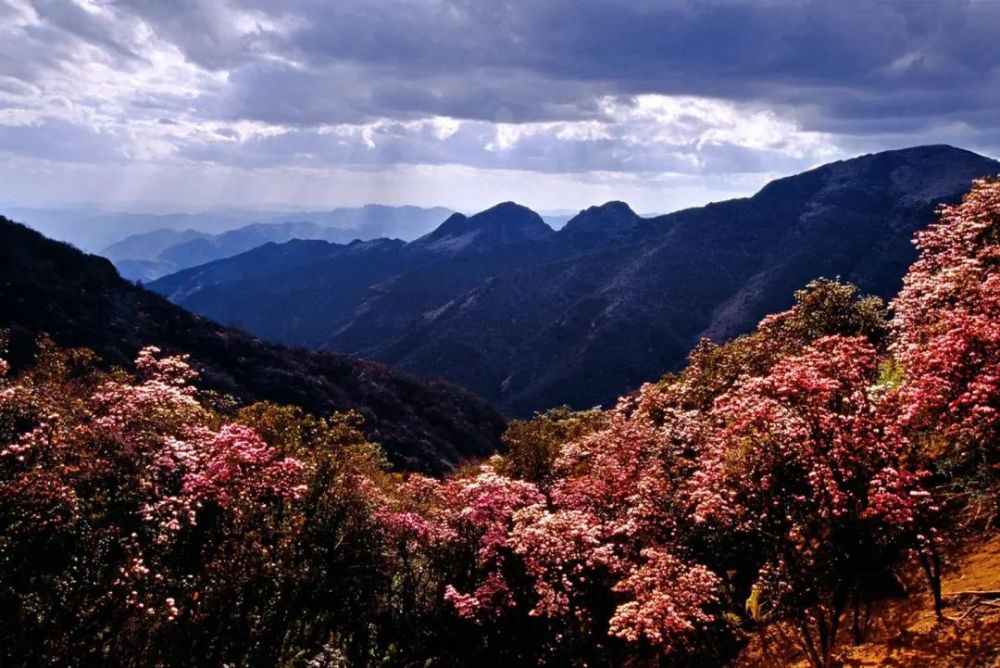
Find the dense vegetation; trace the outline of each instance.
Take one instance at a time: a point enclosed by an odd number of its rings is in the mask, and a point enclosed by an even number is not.
[[[763,319],[755,332],[720,346],[704,342],[693,351],[686,369],[625,398],[608,412],[558,409],[510,426],[507,453],[443,479],[386,473],[379,448],[365,440],[354,414],[311,417],[298,409],[264,402],[240,408],[192,386],[193,372],[184,358],[142,350],[134,373],[100,370],[90,352],[43,346],[37,364],[0,383],[0,648],[3,664],[401,666],[529,665],[717,665],[731,657],[749,633],[769,622],[791,625],[812,665],[829,666],[842,624],[860,638],[867,605],[896,585],[892,573],[911,566],[924,570],[929,588],[939,595],[944,522],[957,503],[995,502],[1000,468],[1000,181],[979,181],[961,204],[943,210],[939,221],[917,236],[920,253],[890,314],[884,303],[838,281],[816,281],[798,293],[792,309]]]

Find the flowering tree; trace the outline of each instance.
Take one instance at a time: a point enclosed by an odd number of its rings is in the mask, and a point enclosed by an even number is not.
[[[978,467],[978,474],[996,480],[1000,437],[1000,180],[979,180],[959,205],[942,208],[939,220],[915,237],[920,254],[904,280],[904,286],[894,303],[896,339],[893,350],[903,368],[904,378],[897,398],[902,425],[930,457],[945,456],[947,462],[960,468]]]
[[[698,411],[685,407],[681,385],[646,385],[638,397],[624,399],[605,418],[603,428],[584,432],[563,445],[553,466],[548,506],[531,506],[517,514],[510,542],[532,580],[536,600],[530,614],[551,620],[555,635],[565,646],[598,656],[609,640],[618,639],[665,656],[691,650],[697,637],[716,619],[706,610],[717,602],[719,581],[706,567],[675,557],[674,552],[691,552],[683,542],[685,519],[682,483],[694,468],[703,421]]]
[[[795,304],[787,310],[763,318],[754,332],[718,345],[703,338],[689,355],[687,366],[681,374],[668,376],[655,386],[670,395],[669,404],[709,411],[716,398],[728,390],[743,376],[763,376],[778,361],[801,352],[806,347],[826,335],[861,336],[880,352],[884,349],[888,336],[888,315],[885,303],[880,298],[863,295],[856,286],[835,280],[816,279],[794,294]],[[656,403],[663,404],[663,396]]]
[[[194,374],[183,358],[159,357],[156,349],[143,349],[136,363],[143,378],[138,383],[121,374],[74,386],[66,372],[73,355],[51,355],[35,374],[2,389],[2,404],[17,404],[19,413],[3,410],[5,443],[0,444],[0,511],[5,555],[26,560],[8,573],[25,569],[58,584],[59,597],[74,591],[80,598],[58,604],[75,606],[84,633],[100,632],[100,624],[118,616],[145,643],[185,615],[196,616],[211,591],[223,588],[228,581],[212,564],[224,559],[234,577],[249,578],[258,559],[241,563],[242,571],[232,572],[235,549],[244,554],[267,552],[267,544],[248,541],[263,513],[296,497],[301,491],[302,463],[281,457],[247,427],[218,423],[196,402],[190,382]],[[32,596],[23,597],[17,627],[29,634],[31,623],[61,623],[30,611]],[[30,561],[54,541],[73,546],[77,554],[53,554],[45,566]],[[6,591],[17,590],[18,583],[7,581]],[[64,636],[51,642],[73,642],[74,638]],[[67,390],[85,392],[75,397]]]
[[[872,388],[879,372],[876,351],[860,337],[831,336],[820,339],[801,354],[779,361],[767,376],[746,379],[717,401],[713,414],[719,426],[703,455],[703,465],[691,479],[697,509],[694,520],[736,537],[743,535],[759,571],[751,595],[751,614],[758,619],[787,619],[798,627],[805,651],[815,666],[829,666],[843,610],[853,596],[866,594],[876,582],[885,581],[887,571],[911,545],[908,541],[924,493],[917,487],[917,477],[900,470],[901,442],[885,427]]]

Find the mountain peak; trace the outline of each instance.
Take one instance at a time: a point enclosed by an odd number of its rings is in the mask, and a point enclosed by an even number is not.
[[[568,221],[564,227],[562,232],[571,233],[598,233],[611,235],[633,227],[638,224],[641,219],[624,201],[610,201],[604,204],[587,208]]]
[[[996,161],[973,152],[944,144],[935,144],[888,150],[829,163],[805,172],[771,181],[755,195],[753,199],[797,201],[821,191],[829,193],[845,188],[857,189],[862,182],[866,188],[884,188],[888,191],[903,196],[909,201],[928,201],[942,192],[964,192],[971,184],[970,174],[983,175],[996,173]]]
[[[874,153],[865,154],[852,158],[835,162],[824,167],[834,169],[838,166],[845,166],[862,167],[867,166],[891,169],[907,165],[921,165],[932,161],[939,166],[942,162],[948,164],[984,164],[992,161],[988,158],[968,150],[945,144],[933,144],[886,150]]]
[[[534,213],[532,210],[513,201],[508,200],[497,204],[488,208],[476,215],[487,214],[493,212],[499,212],[512,213],[516,212],[529,213]]]
[[[468,217],[457,213],[451,216],[432,232],[413,242],[415,246],[430,250],[449,253],[468,252],[483,252],[505,244],[539,239],[552,233],[552,229],[547,225],[537,213],[524,206],[509,201],[500,203],[490,208]]]

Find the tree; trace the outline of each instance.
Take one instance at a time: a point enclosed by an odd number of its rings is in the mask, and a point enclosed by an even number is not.
[[[552,477],[553,469],[561,448],[565,443],[578,439],[603,427],[607,420],[604,412],[594,409],[583,411],[573,411],[567,405],[542,412],[529,420],[512,420],[502,439],[508,450],[500,467],[501,472],[512,477],[525,480],[546,489]]]
[[[712,416],[718,425],[702,456],[702,464],[691,480],[691,498],[697,502],[694,520],[751,546],[752,560],[732,566],[757,570],[750,597],[752,616],[759,620],[787,620],[798,629],[804,650],[815,667],[829,666],[845,606],[877,594],[879,583],[890,582],[889,569],[909,550],[917,548],[914,529],[926,495],[919,487],[919,477],[900,468],[901,441],[886,423],[873,387],[878,377],[877,351],[861,337],[828,336],[820,339],[799,354],[779,361],[765,377],[746,378],[717,400]]]
[[[905,277],[903,289],[893,303],[895,310],[893,352],[903,368],[903,379],[896,398],[902,426],[926,459],[936,459],[940,469],[950,470],[950,477],[977,479],[979,488],[991,487],[998,478],[1000,431],[1000,180],[977,180],[960,204],[942,208],[937,222],[915,236],[920,255]]]

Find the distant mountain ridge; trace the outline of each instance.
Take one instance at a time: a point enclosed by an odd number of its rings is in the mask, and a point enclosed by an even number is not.
[[[602,404],[681,365],[689,349],[702,336],[720,340],[751,330],[760,317],[790,306],[793,292],[814,278],[838,276],[882,297],[892,297],[914,256],[911,235],[931,221],[938,203],[957,201],[975,178],[1000,172],[999,162],[950,146],[926,146],[867,155],[830,164],[767,184],[755,196],[641,219],[625,203],[613,202],[581,212],[557,232],[543,233],[523,207],[504,203],[489,217],[453,217],[420,241],[366,250],[331,244],[323,246],[274,245],[163,278],[151,286],[180,304],[218,320],[238,323],[263,337],[315,348],[348,352],[379,360],[421,375],[451,379],[519,416],[565,402],[577,407]],[[470,220],[492,220],[483,245],[467,241]],[[508,240],[501,231],[510,219],[520,221],[521,235]]]
[[[453,212],[442,207],[426,208],[409,206],[395,207],[368,205],[359,208],[296,214],[281,214],[287,219],[277,222],[256,222],[215,234],[194,230],[159,229],[131,235],[104,248],[100,254],[113,261],[123,277],[132,280],[150,281],[177,271],[239,254],[270,242],[283,243],[294,239],[319,240],[342,243],[388,236],[411,240],[424,234]]]
[[[462,389],[446,383],[421,381],[380,364],[329,353],[319,353],[267,343],[236,329],[225,328],[175,306],[158,295],[122,279],[108,260],[81,252],[0,216],[0,329],[12,333],[10,345],[4,356],[16,366],[30,365],[36,336],[46,333],[62,346],[89,346],[110,363],[130,366],[140,346],[157,345],[170,353],[188,353],[201,375],[200,386],[228,393],[243,401],[266,400],[297,405],[316,413],[356,410],[365,416],[367,434],[384,446],[391,463],[406,469],[441,473],[471,458],[485,457],[496,450],[505,421],[491,406]]]
[[[87,252],[98,253],[127,237],[162,230],[195,230],[207,235],[218,234],[252,224],[273,224],[291,221],[308,221],[323,227],[333,227],[345,229],[364,228],[372,237],[395,236],[411,240],[432,229],[453,211],[447,208],[400,205],[368,204],[356,207],[344,207],[327,210],[311,210],[216,208],[200,211],[164,213],[139,213],[82,206],[71,208],[40,208],[10,207],[3,211],[8,217],[20,221],[51,239],[69,243]],[[428,216],[424,228],[412,229],[414,218],[424,213]]]

